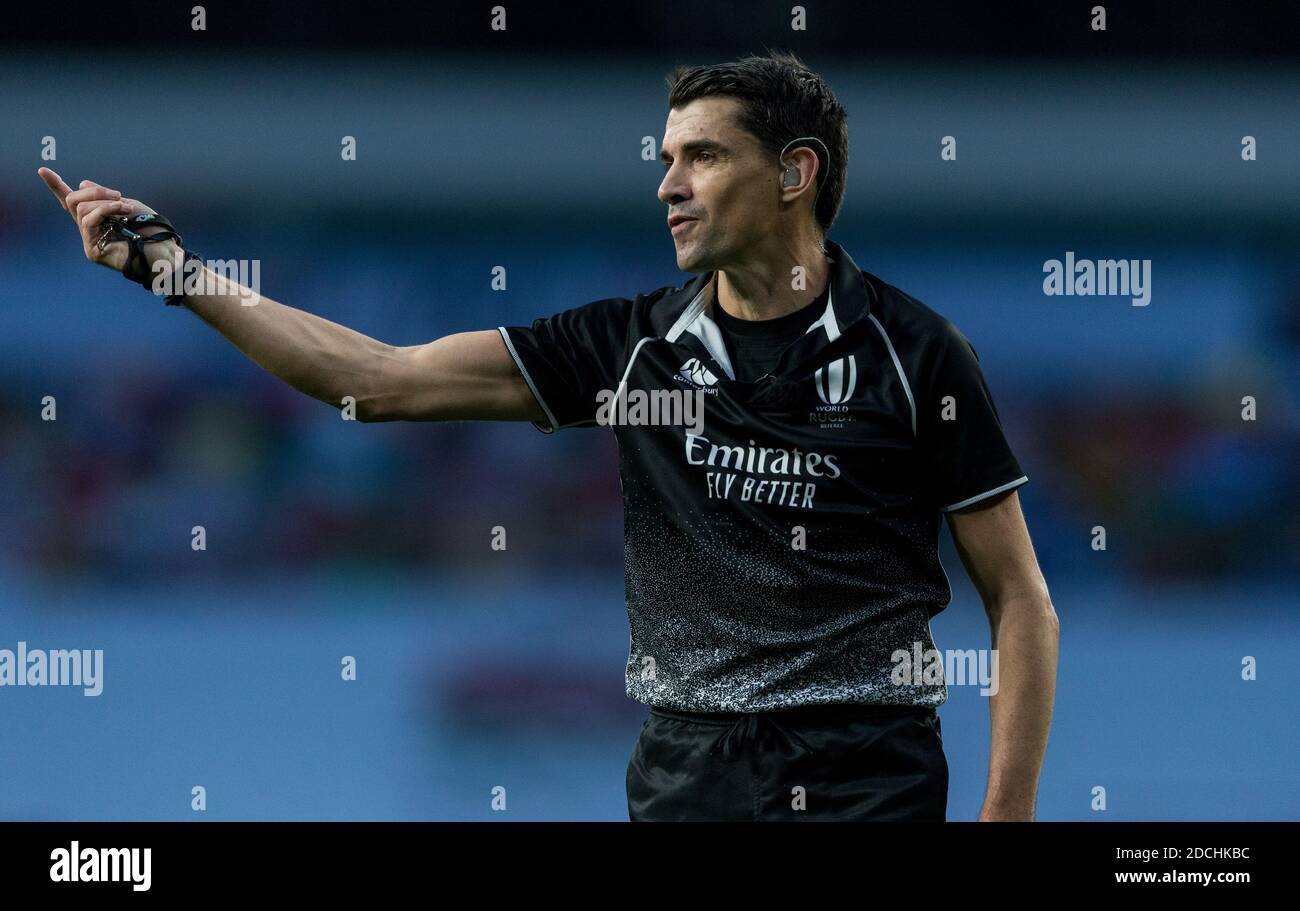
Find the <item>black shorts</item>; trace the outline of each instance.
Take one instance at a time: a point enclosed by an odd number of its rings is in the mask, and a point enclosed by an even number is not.
[[[642,729],[629,762],[626,779],[629,814],[631,821],[904,821],[945,821],[949,772],[942,746],[939,715],[932,706],[828,705],[749,714],[723,713],[692,713],[653,708]]]

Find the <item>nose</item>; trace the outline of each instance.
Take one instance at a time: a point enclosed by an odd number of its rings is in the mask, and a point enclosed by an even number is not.
[[[691,195],[689,183],[685,179],[683,170],[677,167],[676,161],[667,171],[659,187],[657,195],[661,202],[671,206],[689,199]]]

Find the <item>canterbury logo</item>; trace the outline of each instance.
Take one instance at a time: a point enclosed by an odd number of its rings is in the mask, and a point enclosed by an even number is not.
[[[690,358],[679,368],[678,375],[687,380],[699,386],[713,386],[718,382],[717,377],[702,363],[696,358]]]
[[[814,375],[815,386],[819,399],[827,405],[837,405],[843,403],[852,397],[856,384],[856,362],[854,356],[850,355],[846,358],[839,359],[824,367],[817,370]]]

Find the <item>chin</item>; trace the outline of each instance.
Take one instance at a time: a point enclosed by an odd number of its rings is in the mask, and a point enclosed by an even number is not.
[[[696,245],[691,245],[685,248],[679,248],[676,252],[677,267],[682,271],[693,273],[702,273],[715,269],[706,251],[702,250]]]

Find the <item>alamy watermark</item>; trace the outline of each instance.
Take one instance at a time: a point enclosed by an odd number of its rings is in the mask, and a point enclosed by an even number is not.
[[[1043,293],[1049,296],[1097,295],[1102,296],[1131,296],[1133,306],[1148,306],[1151,298],[1151,259],[1120,260],[1110,259],[1100,260],[1076,259],[1073,251],[1066,251],[1064,260],[1052,259],[1043,262]]]
[[[28,649],[26,641],[19,641],[17,650],[0,649],[0,686],[81,686],[85,696],[99,696],[103,691],[103,649],[77,649]]]
[[[52,882],[78,883],[82,882],[131,883],[133,891],[148,891],[151,887],[151,848],[101,848],[81,847],[79,842],[74,840],[68,848],[57,848],[51,852],[50,878]]]
[[[153,278],[151,288],[156,295],[197,294],[215,296],[226,295],[240,298],[241,306],[254,306],[260,298],[260,260],[218,260],[182,259],[182,252],[178,250],[174,260],[160,258],[152,263]]]
[[[946,685],[950,686],[977,685],[981,687],[980,694],[988,697],[998,692],[998,655],[996,649],[939,650],[934,648],[925,648],[923,643],[914,640],[911,650],[897,649],[890,656],[895,666],[891,674],[891,682],[898,686]]]
[[[704,416],[704,389],[685,389],[629,390],[621,386],[618,390],[600,390],[597,394],[596,420],[599,425],[648,426],[682,426],[696,436],[702,435]]]

